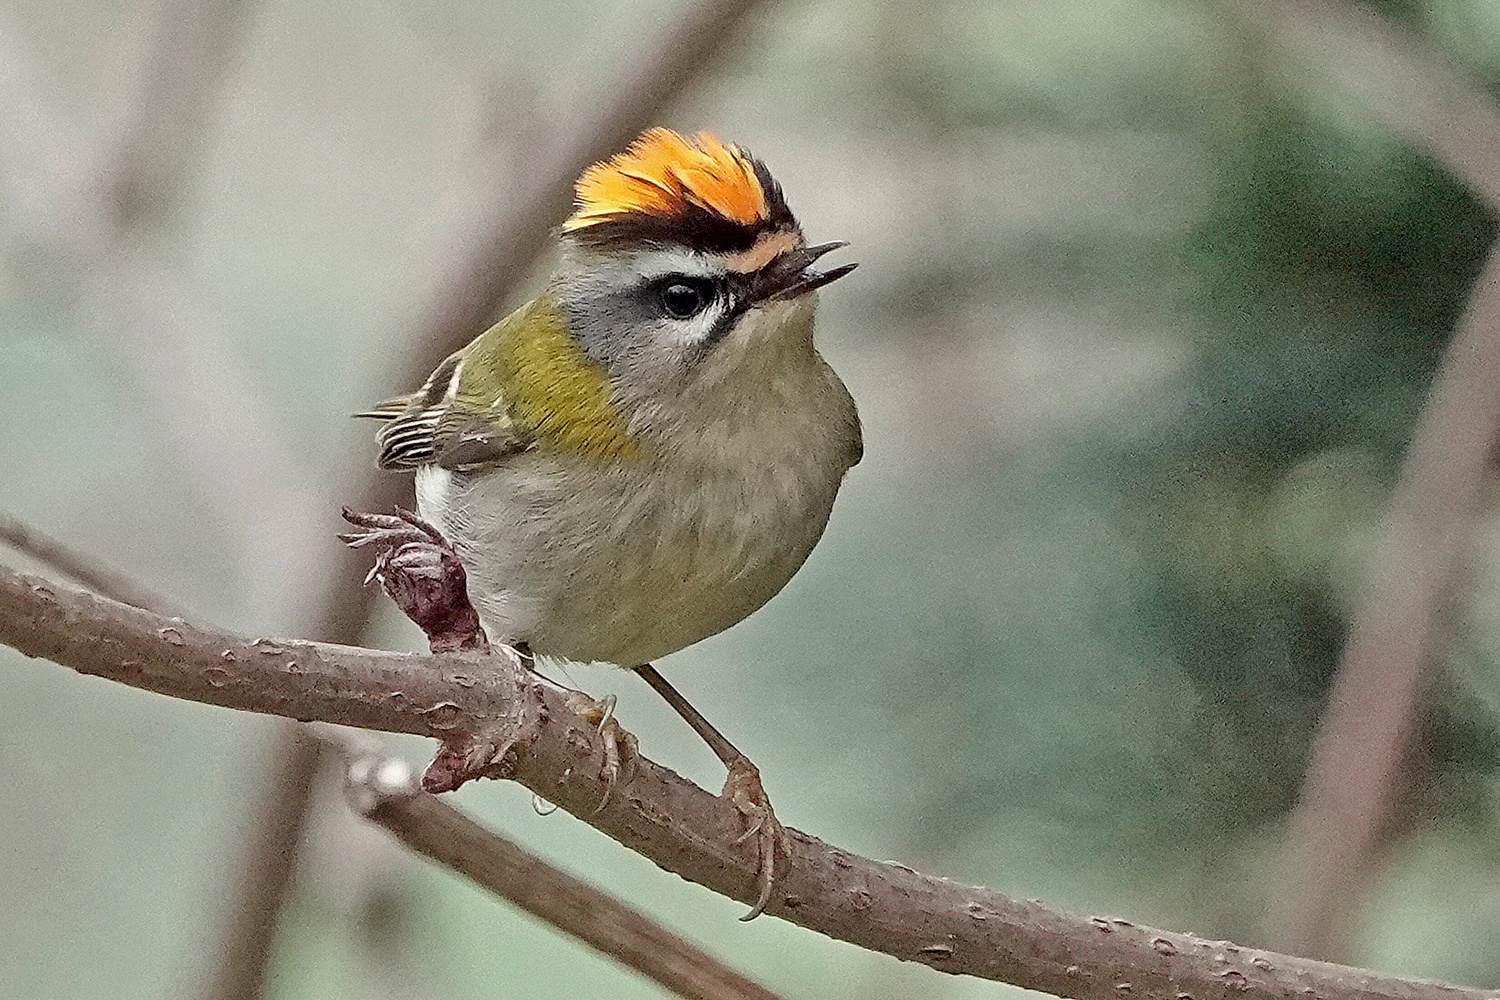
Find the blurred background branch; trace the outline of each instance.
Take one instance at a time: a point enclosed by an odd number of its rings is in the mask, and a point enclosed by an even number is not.
[[[238,0],[166,0],[157,15],[155,37],[145,50],[138,88],[122,126],[96,150],[86,146],[57,113],[45,114],[35,99],[29,112],[16,101],[2,117],[13,125],[17,148],[46,148],[54,136],[72,135],[71,145],[56,144],[50,191],[39,194],[38,220],[69,219],[66,231],[32,229],[28,236],[51,247],[65,240],[79,310],[121,369],[133,374],[138,398],[154,413],[164,449],[173,453],[216,493],[219,518],[239,531],[239,556],[260,596],[250,606],[272,620],[295,606],[295,587],[287,586],[314,551],[320,504],[315,498],[318,479],[292,451],[253,374],[230,345],[224,324],[161,259],[163,232],[203,156],[214,126],[213,104],[242,43],[247,15]],[[292,881],[320,759],[319,746],[283,721],[259,792],[247,796],[251,809],[239,872],[229,888],[203,996],[235,999],[261,997],[279,913]],[[80,192],[80,175],[62,165],[98,157],[103,164]],[[67,204],[81,193],[86,199],[80,207]]]
[[[512,841],[482,827],[433,796],[421,792],[414,773],[397,761],[354,757],[348,761],[349,795],[357,810],[413,850],[449,868],[549,924],[575,936],[675,994],[693,1000],[778,1000],[776,995],[730,969],[629,906],[548,865]]]
[[[1411,783],[1411,740],[1424,679],[1435,664],[1442,622],[1455,589],[1460,556],[1476,529],[1489,460],[1500,433],[1500,249],[1497,245],[1480,277],[1422,414],[1382,527],[1383,538],[1374,562],[1370,592],[1355,619],[1313,748],[1308,775],[1290,832],[1292,898],[1282,926],[1282,946],[1295,953],[1334,959],[1346,957],[1361,910],[1359,903],[1378,857],[1380,842]]]
[[[1278,926],[1278,944],[1295,953],[1340,960],[1348,957],[1361,911],[1360,900],[1377,864],[1381,840],[1413,782],[1412,738],[1425,677],[1438,665],[1442,621],[1450,615],[1462,554],[1478,528],[1490,459],[1500,433],[1500,249],[1497,244],[1476,280],[1420,415],[1381,527],[1366,595],[1356,613],[1316,738],[1299,806],[1291,818],[1287,901]],[[1455,68],[1406,29],[1354,4],[1304,0],[1277,0],[1243,7],[1281,47],[1356,99],[1394,130],[1409,136],[1488,204],[1492,212],[1500,211],[1500,110],[1480,80]]]
[[[217,120],[213,110],[221,87],[241,49],[248,16],[242,0],[164,0],[157,18],[156,37],[148,49],[140,85],[133,101],[131,114],[115,141],[113,156],[104,171],[105,190],[101,193],[110,216],[122,229],[151,229],[170,220],[175,200],[187,194],[191,175],[201,165],[204,148]]]
[[[1367,111],[1396,131],[1418,143],[1444,167],[1492,207],[1500,206],[1500,111],[1482,76],[1458,68],[1441,51],[1408,28],[1364,5],[1346,0],[1272,0],[1264,4],[1245,4],[1239,8],[1252,23],[1262,25],[1276,45],[1303,64],[1307,70],[1359,101]]]
[[[9,516],[0,513],[0,542],[48,567],[65,575],[89,589],[119,602],[169,615],[178,613],[163,599],[126,574],[104,565],[100,561]]]

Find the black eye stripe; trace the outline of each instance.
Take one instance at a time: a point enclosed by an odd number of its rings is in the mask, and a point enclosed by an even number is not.
[[[711,308],[717,312],[710,327],[685,348],[685,359],[691,364],[698,364],[707,357],[755,302],[754,294],[756,274],[729,273],[712,278],[701,274],[672,273],[650,279],[644,287],[645,301],[659,316],[674,322],[701,321]],[[685,306],[691,292],[681,293],[678,286],[689,286],[702,298],[696,309],[689,311]],[[680,296],[685,308],[673,309],[668,300]]]

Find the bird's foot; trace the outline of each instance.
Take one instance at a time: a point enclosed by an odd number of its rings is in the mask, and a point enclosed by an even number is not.
[[[444,740],[438,752],[423,774],[422,786],[425,791],[437,793],[455,790],[468,780],[482,777],[497,778],[509,777],[516,761],[539,736],[547,714],[541,695],[542,679],[530,669],[528,655],[502,649],[489,658],[494,661],[504,661],[515,685],[513,696],[507,700],[507,711],[479,732]]]
[[[570,691],[566,702],[583,720],[594,727],[596,739],[603,758],[600,769],[600,777],[605,786],[603,795],[594,812],[602,811],[610,801],[614,792],[629,777],[622,777],[624,766],[633,761],[637,751],[637,739],[622,727],[614,717],[615,695],[597,701],[581,691]]]
[[[357,512],[344,508],[344,519],[359,529],[339,536],[350,547],[374,546],[378,551],[366,582],[377,580],[396,605],[426,634],[432,653],[493,652],[467,593],[467,575],[450,542],[436,528],[413,513],[398,508],[395,515]],[[422,788],[431,793],[450,791],[477,777],[505,777],[517,758],[538,737],[545,714],[537,675],[532,671],[529,652],[519,650],[495,655],[490,662],[511,676],[515,687],[506,711],[479,731],[444,740],[422,778]]]
[[[360,530],[339,535],[340,539],[352,547],[374,546],[379,550],[366,581],[376,580],[403,612],[424,631],[434,654],[459,650],[487,651],[490,645],[467,593],[467,576],[451,544],[439,530],[416,515],[398,508],[396,515],[365,513],[343,508],[343,518]]]
[[[790,840],[785,829],[776,817],[762,784],[758,768],[747,758],[742,756],[728,764],[728,771],[721,797],[729,801],[745,819],[747,829],[734,843],[738,844],[753,840],[757,847],[758,861],[757,884],[759,888],[757,900],[749,912],[739,919],[747,921],[759,916],[770,902],[777,875],[777,849],[788,859],[792,856]]]

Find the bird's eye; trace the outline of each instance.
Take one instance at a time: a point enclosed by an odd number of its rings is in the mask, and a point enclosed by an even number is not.
[[[676,277],[663,282],[660,286],[659,295],[662,308],[667,315],[676,319],[688,319],[703,311],[713,301],[714,291],[712,284],[707,280]]]

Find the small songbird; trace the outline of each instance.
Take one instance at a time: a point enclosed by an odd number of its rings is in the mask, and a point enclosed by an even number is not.
[[[822,535],[843,476],[863,455],[860,424],[851,394],[813,346],[815,290],[853,271],[854,263],[819,272],[812,265],[842,242],[808,246],[777,182],[758,158],[703,131],[691,138],[653,127],[618,155],[589,167],[576,184],[576,211],[560,226],[560,263],[543,292],[445,360],[418,390],[361,414],[386,421],[378,433],[381,467],[414,470],[419,513],[448,539],[467,574],[469,596],[489,637],[559,660],[614,663],[639,672],[706,741],[729,769],[724,794],[741,810],[761,849],[760,911],[770,897],[780,828],[753,765],[654,670],[650,662],[728,628],[761,607],[789,581]]]

